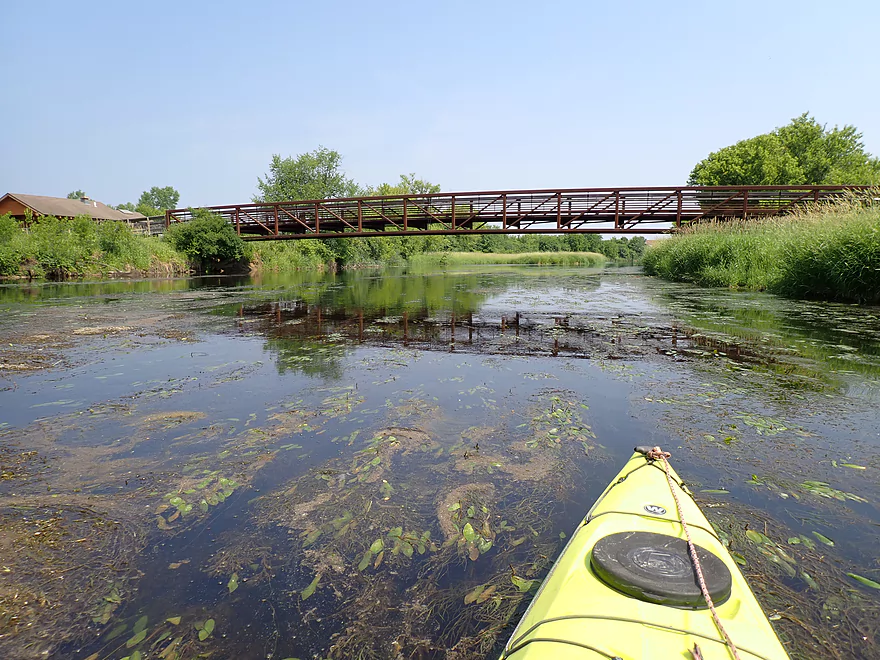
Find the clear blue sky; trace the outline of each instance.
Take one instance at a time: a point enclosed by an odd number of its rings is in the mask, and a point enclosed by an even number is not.
[[[359,183],[375,185],[411,171],[449,190],[681,184],[694,164],[712,150],[771,129],[808,110],[822,123],[857,125],[870,152],[880,154],[879,3],[873,0],[734,2],[475,2],[222,2],[56,2],[7,0],[0,9],[3,34],[0,74],[4,90],[0,111],[0,191],[63,196],[78,187],[107,204],[134,200],[148,187],[172,185],[181,192],[181,205],[206,205],[249,201],[273,154],[296,155],[323,145],[341,152],[346,172]]]

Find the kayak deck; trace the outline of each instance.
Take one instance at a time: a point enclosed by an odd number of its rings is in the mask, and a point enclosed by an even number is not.
[[[651,532],[684,539],[684,533],[662,462],[654,462],[637,452],[609,485],[572,536],[505,647],[502,659],[516,660],[618,658],[622,660],[692,659],[691,651],[697,643],[704,660],[728,660],[732,657],[707,608],[683,608],[654,603],[626,595],[604,583],[591,568],[591,550],[600,539],[621,532]],[[687,490],[673,470],[672,475],[679,500],[694,543],[716,555],[729,570],[732,584],[729,598],[715,607],[742,660],[788,660],[787,654],[734,561]]]

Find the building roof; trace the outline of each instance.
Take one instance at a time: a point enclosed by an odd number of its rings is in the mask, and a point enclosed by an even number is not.
[[[100,202],[88,198],[74,199],[12,193],[8,193],[0,199],[12,198],[41,216],[72,217],[87,215],[95,219],[125,221],[140,220],[146,217],[139,212],[116,210]]]

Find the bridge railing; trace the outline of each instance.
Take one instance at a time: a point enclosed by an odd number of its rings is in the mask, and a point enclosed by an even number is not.
[[[425,232],[435,234],[468,233],[563,233],[567,232],[638,233],[657,233],[705,218],[739,217],[785,213],[800,205],[841,196],[861,188],[850,186],[734,186],[730,187],[676,187],[568,189],[468,192],[380,196],[300,201],[265,202],[205,207],[209,211],[219,215],[235,226],[238,233],[255,238],[319,238],[339,236],[401,235],[411,232]],[[176,209],[166,212],[166,225],[190,220],[196,212],[192,209]]]

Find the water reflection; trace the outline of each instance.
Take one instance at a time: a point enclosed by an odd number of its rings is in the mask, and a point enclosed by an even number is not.
[[[53,353],[26,372],[9,370],[0,403],[10,413],[0,425],[2,541],[8,549],[1,605],[14,616],[0,643],[6,657],[188,657],[482,658],[496,653],[572,528],[636,443],[665,445],[729,543],[796,658],[872,657],[877,648],[876,607],[868,587],[847,574],[878,580],[876,409],[861,399],[877,384],[877,309],[787,301],[657,282],[634,273],[535,268],[487,268],[433,273],[377,272],[275,275],[152,282],[118,282],[0,289],[2,339],[19,361],[40,350]]]

